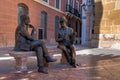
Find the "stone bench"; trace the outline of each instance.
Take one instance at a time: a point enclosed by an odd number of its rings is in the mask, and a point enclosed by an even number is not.
[[[9,50],[9,55],[13,57],[14,57],[15,61],[16,61],[15,66],[16,70],[20,72],[27,72],[27,68],[28,70],[27,65],[27,61],[28,57],[35,56],[36,56],[36,55],[35,51],[15,51],[11,50],[10,52]],[[57,53],[55,54],[62,53],[62,51],[60,49],[56,48],[51,48],[53,49],[49,48],[48,51],[51,55],[51,53]],[[47,64],[44,58],[43,62],[44,60],[44,64],[47,68],[48,66],[48,62]],[[63,63],[64,63],[64,59],[61,59]]]
[[[15,62],[15,67],[17,71],[24,72],[28,71],[27,70],[27,61],[28,57],[33,56],[35,56],[35,52],[33,51],[26,51],[28,52],[21,51],[17,52],[19,51],[9,51],[9,55],[13,57],[14,57],[16,64]]]

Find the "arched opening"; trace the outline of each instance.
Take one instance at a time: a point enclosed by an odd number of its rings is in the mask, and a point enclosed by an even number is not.
[[[18,24],[20,24],[20,16],[26,14],[24,15],[28,15],[28,8],[25,4],[21,3],[19,4],[18,5]]]

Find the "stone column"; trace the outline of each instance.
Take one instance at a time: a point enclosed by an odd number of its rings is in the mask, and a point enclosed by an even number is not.
[[[86,5],[86,40],[87,44],[89,44],[91,39],[92,31],[92,5],[91,0],[87,0]]]
[[[92,25],[91,21],[92,22],[91,14],[89,13],[87,14],[86,15],[86,41],[90,41],[91,40],[91,36],[92,32],[91,33],[92,29],[90,28],[92,27],[91,23]]]

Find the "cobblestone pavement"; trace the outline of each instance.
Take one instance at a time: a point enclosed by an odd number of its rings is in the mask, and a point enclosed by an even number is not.
[[[49,50],[53,50],[54,54],[53,52],[51,56],[52,56],[55,58],[57,58],[57,61],[49,64],[49,74],[38,73],[37,70],[36,61],[36,57],[30,57],[28,60],[28,69],[29,67],[28,73],[16,73],[16,69],[15,71],[14,66],[15,63],[14,58],[9,56],[8,51],[12,49],[10,48],[1,48],[0,51],[0,80],[120,80],[120,50],[107,49],[91,48],[84,47],[80,45],[77,45],[76,48],[77,58],[77,62],[79,65],[79,67],[77,68],[72,68],[71,66],[63,64],[60,64],[60,61],[61,55],[59,52],[55,51],[54,50],[56,47],[57,46],[51,46],[49,45],[47,46]]]

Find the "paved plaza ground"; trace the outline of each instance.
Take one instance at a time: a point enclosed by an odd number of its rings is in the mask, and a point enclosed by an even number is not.
[[[52,56],[57,59],[57,61],[49,64],[49,74],[38,73],[37,70],[37,66],[36,57],[30,57],[28,60],[28,69],[29,67],[28,73],[16,73],[16,70],[14,69],[15,61],[13,57],[9,56],[8,51],[12,49],[13,48],[1,48],[0,51],[0,80],[120,80],[120,50],[109,49],[93,48],[84,47],[80,45],[76,45],[77,61],[77,62],[79,65],[79,67],[77,68],[72,68],[71,66],[63,64],[60,64],[61,54],[61,53],[54,51],[56,47],[56,45],[49,45],[47,46],[49,50],[53,50],[54,53],[51,53],[51,57]]]

